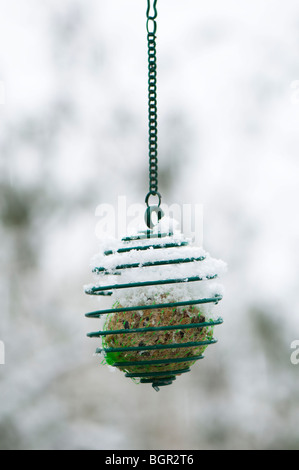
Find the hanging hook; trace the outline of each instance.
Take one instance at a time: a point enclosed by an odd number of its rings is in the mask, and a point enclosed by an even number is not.
[[[156,224],[163,218],[164,214],[163,210],[158,206],[150,206],[148,207],[147,207],[144,218],[146,224],[149,229],[153,229]],[[157,218],[157,222],[152,221],[152,217],[155,212]]]
[[[149,202],[149,198],[152,196],[154,197],[158,197],[158,207],[160,207],[162,198],[160,193],[157,191],[149,191],[147,195],[146,194],[145,202],[148,208],[150,206]]]
[[[160,208],[161,202],[161,195],[159,192],[155,191],[150,191],[147,195],[145,199],[145,200],[147,207],[144,218],[145,218],[145,222],[148,228],[152,229],[154,227],[155,223],[153,222],[152,217],[153,213],[155,213],[157,217],[157,222],[159,222],[164,215],[164,211]],[[150,205],[149,203],[149,199],[151,196],[156,197],[154,196],[158,197],[158,203],[155,205]]]
[[[150,15],[151,5],[151,0],[148,0],[147,14],[146,14],[148,19],[153,20],[155,20],[157,17],[157,0],[153,0],[153,15]]]
[[[148,34],[154,35],[156,34],[157,26],[156,21],[155,21],[157,17],[157,0],[154,0],[153,6],[153,13],[154,14],[150,15],[151,7],[151,0],[148,0],[147,15],[146,13],[147,19],[147,21],[146,26]]]

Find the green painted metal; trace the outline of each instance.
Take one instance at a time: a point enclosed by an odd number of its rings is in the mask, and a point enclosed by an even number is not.
[[[185,368],[187,369],[181,369],[168,371],[150,372],[142,372],[137,374],[133,373],[126,373],[125,376],[131,378],[153,378],[158,377],[163,378],[167,378],[167,376],[173,376],[184,373],[190,372],[190,368]]]
[[[212,326],[219,325],[223,323],[223,319],[219,319],[216,321],[195,323],[176,325],[162,326],[156,327],[132,328],[116,330],[107,330],[89,333],[87,336],[90,337],[98,337],[117,334],[128,334],[137,333],[150,332],[165,331],[178,330],[198,328],[203,328],[207,326],[211,327]]]
[[[157,0],[153,0],[152,4],[150,0],[148,0],[146,15],[147,19],[146,26],[147,32],[148,54],[148,131],[149,153],[149,191],[146,197],[145,202],[149,208],[149,196],[155,196],[159,197],[158,208],[161,204],[161,196],[158,190],[158,138],[157,134],[158,130],[157,121],[157,62],[156,55],[157,7]],[[150,212],[146,211],[145,218],[148,227],[152,228],[152,222]]]
[[[96,351],[97,354],[104,352],[108,353],[113,352],[129,352],[144,351],[159,350],[174,349],[178,349],[209,345],[217,343],[216,338],[211,340],[200,341],[194,342],[178,343],[160,344],[144,346],[128,347],[104,348],[97,348]]]
[[[164,212],[163,211],[160,207],[161,199],[160,193],[156,193],[157,196],[158,194],[159,200],[159,205],[149,206],[147,208],[145,212],[144,219],[146,224],[149,228],[153,228],[157,222],[158,223],[162,218],[164,216]],[[156,222],[153,219],[153,214],[156,214],[157,220]],[[148,198],[146,198],[146,202],[148,205]],[[148,193],[148,196],[152,194]]]
[[[182,358],[171,358],[155,360],[132,361],[116,362],[112,365],[115,367],[125,367],[136,366],[157,365],[170,364],[195,361],[203,359],[205,357],[202,355],[197,355],[195,356],[190,356]]]
[[[111,271],[104,267],[97,267],[93,268],[92,272],[98,273],[103,272],[109,274],[119,274],[114,272],[114,270],[129,269],[133,268],[148,267],[160,266],[165,265],[180,264],[194,262],[199,262],[204,260],[206,258],[203,256],[199,257],[183,258],[168,260],[161,260],[152,262],[136,263],[118,265]]]
[[[123,237],[122,240],[124,242],[128,242],[141,240],[159,238],[163,238],[168,237],[173,235],[173,233],[169,232],[168,233],[162,232],[154,232],[151,230],[147,230],[145,231],[141,231],[139,235],[135,235],[126,237]]]
[[[146,305],[108,309],[104,309],[88,313],[84,316],[91,318],[99,318],[103,315],[114,313],[134,311],[145,310],[149,310],[161,308],[171,308],[187,306],[198,305],[208,303],[213,303],[218,304],[219,301],[223,299],[221,295],[215,295],[214,297],[194,300],[178,302],[174,302],[158,304]]]
[[[102,292],[107,291],[112,295],[112,289],[120,289],[141,287],[163,285],[170,284],[185,283],[199,281],[215,279],[217,276],[217,274],[214,275],[210,275],[203,277],[199,276],[195,276],[175,279],[170,279],[150,281],[146,281],[133,283],[115,284],[112,285],[87,288],[85,289],[85,293],[91,295],[102,295]]]
[[[157,0],[153,0],[153,4],[151,6],[151,1],[149,0],[147,2],[147,13],[146,11],[147,18],[153,20],[157,18]],[[153,10],[153,15],[150,14],[151,10],[152,8]]]
[[[168,243],[157,245],[148,245],[132,246],[128,247],[120,248],[116,251],[110,250],[105,251],[104,254],[106,256],[112,255],[116,253],[123,253],[133,251],[133,250],[140,251],[146,250],[150,248],[153,249],[158,249],[173,248],[182,246],[186,246],[189,244],[186,240],[181,242],[172,243]]]
[[[155,378],[148,379],[146,378],[141,378],[140,381],[140,383],[156,383],[158,386],[158,381],[160,384],[161,379]],[[167,380],[168,381],[167,385],[170,385],[175,379],[176,381],[176,376],[171,376],[173,377],[168,377]],[[167,381],[163,381],[163,383],[165,382]],[[161,383],[162,385],[162,382]],[[166,386],[166,383],[165,384]]]

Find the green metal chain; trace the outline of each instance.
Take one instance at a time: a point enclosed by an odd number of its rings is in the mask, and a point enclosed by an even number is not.
[[[146,15],[147,19],[146,27],[147,31],[148,53],[148,108],[149,130],[149,191],[146,197],[145,202],[149,208],[149,198],[152,196],[158,197],[158,207],[161,203],[161,196],[158,190],[158,148],[157,125],[157,72],[156,49],[156,37],[157,25],[156,21],[157,15],[157,0],[148,0],[147,11]]]

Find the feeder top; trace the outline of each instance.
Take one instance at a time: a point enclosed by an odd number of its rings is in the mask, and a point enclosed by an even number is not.
[[[223,261],[213,258],[201,247],[191,245],[189,240],[178,229],[178,224],[172,219],[164,217],[154,230],[144,230],[125,237],[120,240],[101,240],[99,252],[93,258],[91,262],[92,269],[95,274],[95,283],[92,287],[86,286],[87,292],[99,295],[111,295],[123,305],[134,302],[141,296],[145,298],[154,296],[169,295],[175,300],[204,298],[213,298],[223,294],[221,285],[217,279],[225,272],[226,266]]]

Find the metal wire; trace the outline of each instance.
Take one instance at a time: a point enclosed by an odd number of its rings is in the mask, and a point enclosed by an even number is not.
[[[150,351],[154,352],[174,350],[181,351],[180,357],[170,358],[152,356],[152,359],[115,361],[112,365],[125,372],[125,376],[134,379],[139,379],[141,384],[151,383],[153,388],[158,392],[160,386],[170,385],[175,380],[177,375],[191,371],[187,364],[191,364],[205,357],[201,354],[191,354],[184,356],[187,348],[199,348],[217,343],[216,338],[206,338],[200,341],[172,342],[165,344],[146,344],[142,341],[139,345],[133,346],[106,347],[105,345],[96,349],[96,354],[123,353],[137,352],[135,353],[146,354]],[[170,325],[147,326],[140,328],[127,328],[111,330],[107,329],[88,333],[89,338],[105,338],[110,335],[124,336],[129,334],[142,335],[151,332],[155,334],[161,332],[195,329],[201,330],[206,327],[212,327],[223,324],[223,320],[219,316],[218,320]],[[184,246],[188,245],[189,241],[181,241],[177,243],[165,243],[165,238],[172,234],[166,233],[155,234],[150,231],[145,231],[131,237],[126,237],[122,239],[123,246],[115,251],[109,250],[105,252],[105,257],[117,253],[126,253],[132,250],[149,250]],[[85,317],[94,318],[100,318],[104,315],[115,314],[120,314],[124,315],[128,312],[155,310],[169,308],[177,308],[212,303],[217,304],[223,298],[219,293],[209,298],[202,298],[177,302],[167,302],[149,305],[137,305],[128,307],[110,308],[87,313]],[[152,280],[142,282],[124,283],[89,287],[85,289],[86,294],[97,295],[111,295],[115,289],[136,288],[140,287],[198,281],[213,279],[218,275],[213,273],[205,277],[198,276],[170,279]],[[157,262],[146,262],[137,265],[145,269],[152,266],[198,262],[205,261],[205,256],[185,258],[181,255],[173,259],[162,259]],[[122,263],[111,271],[105,267],[94,267],[93,272],[100,276],[107,274],[119,276],[120,271],[137,267],[135,263],[128,264]],[[142,245],[131,245],[131,242],[148,239],[150,244]],[[144,371],[144,366],[157,366],[159,370],[152,370]],[[172,364],[176,365],[175,369],[170,368]],[[135,370],[132,373],[132,366]],[[154,242],[150,241],[152,237]]]
[[[148,53],[148,118],[149,140],[149,192],[146,197],[146,203],[149,207],[149,196],[157,196],[159,199],[158,206],[160,206],[161,200],[161,196],[158,190],[158,141],[157,118],[157,71],[156,48],[156,38],[157,24],[156,20],[157,16],[157,0],[148,0],[147,11],[146,15],[147,17],[146,27],[147,31]]]

